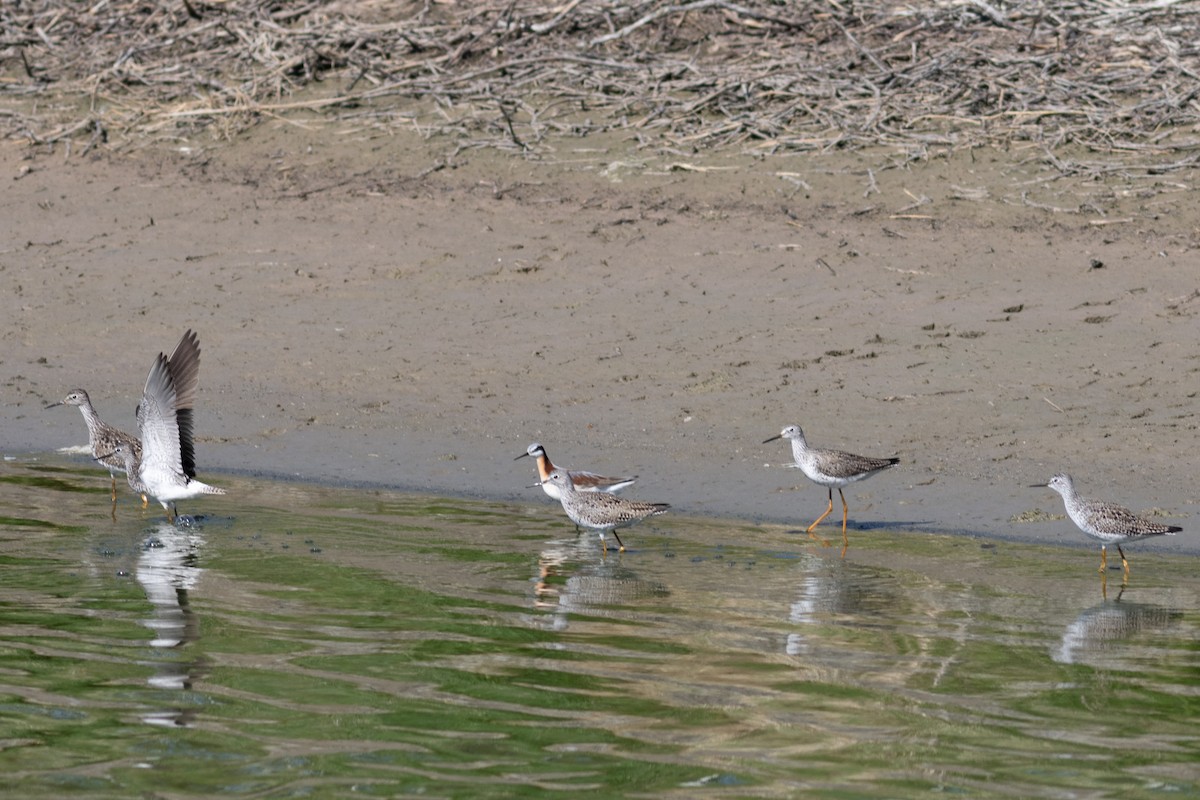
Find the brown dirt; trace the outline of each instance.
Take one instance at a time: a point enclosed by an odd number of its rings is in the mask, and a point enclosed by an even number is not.
[[[1082,540],[1068,522],[1016,522],[1036,509],[1062,514],[1057,495],[1025,486],[1070,469],[1083,490],[1142,509],[1157,507],[1187,529],[1197,509],[1195,450],[1200,369],[1200,218],[1190,197],[1194,174],[1072,182],[1027,153],[978,149],[912,164],[874,151],[769,159],[719,154],[648,153],[617,134],[558,142],[552,156],[533,162],[485,150],[448,155],[453,146],[412,133],[311,129],[297,119],[263,125],[222,146],[67,156],[63,148],[0,145],[1,210],[9,234],[0,249],[0,302],[3,312],[0,399],[6,452],[45,451],[83,441],[84,427],[73,410],[42,410],[76,385],[86,387],[106,419],[128,430],[150,360],[190,326],[199,332],[204,359],[197,427],[201,477],[223,470],[541,502],[528,461],[512,462],[535,439],[564,465],[643,476],[627,496],[674,503],[678,512],[807,523],[824,509],[824,491],[780,467],[791,459],[784,443],[759,444],[788,423],[802,424],[814,444],[902,458],[903,466],[847,491],[852,523],[1066,542]],[[1194,533],[1168,545],[1198,552]]]

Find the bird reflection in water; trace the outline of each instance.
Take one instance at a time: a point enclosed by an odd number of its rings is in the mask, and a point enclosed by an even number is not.
[[[552,630],[565,630],[569,625],[570,614],[600,614],[607,608],[618,608],[649,597],[665,597],[671,593],[663,584],[642,579],[620,559],[614,560],[601,558],[587,532],[574,537],[548,541],[538,556],[537,574],[533,582],[532,604],[534,608],[549,615],[545,619]]]
[[[785,653],[794,656],[808,653],[810,646],[808,626],[830,624],[840,620],[854,625],[871,624],[896,609],[900,602],[897,588],[888,572],[864,565],[855,565],[815,558],[808,560],[809,568],[795,583],[795,597],[790,603],[788,617],[790,622],[798,626],[786,635]]]
[[[1183,616],[1181,611],[1153,604],[1133,603],[1121,600],[1125,590],[1123,587],[1117,597],[1084,610],[1066,627],[1058,644],[1051,649],[1051,658],[1056,662],[1066,664],[1085,663],[1097,666],[1129,654],[1129,649],[1119,646],[1123,641],[1142,633],[1163,630],[1176,624]]]
[[[184,692],[190,690],[201,669],[201,659],[182,657],[181,651],[199,638],[198,620],[189,606],[189,591],[198,583],[202,570],[198,565],[198,549],[203,543],[202,533],[195,527],[180,528],[165,521],[157,525],[143,543],[136,570],[136,578],[144,590],[153,610],[153,616],[142,621],[154,634],[149,645],[163,652],[150,664],[156,670],[147,681],[151,687],[166,692]],[[184,698],[177,697],[179,703],[166,707],[148,711],[142,715],[142,720],[149,724],[176,727],[188,727],[196,710],[185,705]]]

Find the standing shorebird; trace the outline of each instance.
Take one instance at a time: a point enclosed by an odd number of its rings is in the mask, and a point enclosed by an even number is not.
[[[125,464],[122,458],[113,454],[118,445],[122,445],[140,459],[141,451],[141,444],[137,438],[108,424],[101,420],[90,400],[88,393],[81,387],[72,391],[61,401],[47,405],[46,409],[66,405],[79,407],[89,432],[89,444],[94,460],[108,468],[112,482],[111,489],[111,499],[115,506],[116,499],[116,474],[125,471]],[[146,494],[139,492],[142,496],[143,508],[148,505]]]
[[[544,488],[549,483],[558,491],[560,503],[570,519],[578,526],[595,530],[599,533],[603,549],[607,551],[605,532],[611,532],[618,543],[620,553],[625,551],[623,543],[616,532],[617,528],[629,527],[648,517],[664,513],[670,508],[669,504],[636,502],[602,492],[581,492],[573,483],[567,472],[562,470],[553,470],[541,484]]]
[[[131,486],[154,496],[167,511],[168,519],[173,522],[176,516],[175,501],[204,494],[226,494],[225,490],[202,483],[196,479],[193,437],[193,409],[198,382],[199,358],[200,351],[196,334],[188,329],[169,358],[160,352],[149,373],[137,414],[142,446],[141,459],[137,459],[132,449],[119,444],[113,453],[123,459]]]
[[[899,458],[871,458],[837,450],[810,448],[800,426],[793,425],[784,428],[779,435],[764,440],[764,444],[781,438],[790,439],[795,463],[791,466],[801,469],[810,480],[828,489],[829,504],[827,509],[805,532],[812,538],[818,538],[812,531],[833,511],[832,488],[837,488],[843,504],[843,522],[842,529],[844,545],[848,546],[847,529],[848,509],[842,489],[851,483],[868,478],[881,471],[899,463]]]
[[[1124,507],[1103,501],[1081,498],[1076,490],[1070,474],[1060,473],[1053,476],[1047,484],[1037,484],[1033,487],[1049,487],[1063,496],[1067,513],[1074,524],[1084,533],[1102,542],[1102,560],[1099,572],[1105,574],[1107,567],[1106,547],[1110,544],[1115,545],[1121,558],[1124,580],[1128,580],[1129,570],[1128,563],[1120,544],[1157,535],[1170,535],[1182,531],[1182,527],[1159,524],[1140,518]]]
[[[535,457],[542,488],[551,499],[560,500],[560,490],[548,479],[553,471],[558,470],[567,473],[576,491],[593,493],[597,492],[616,493],[629,486],[637,480],[637,476],[619,477],[607,477],[586,471],[574,471],[555,466],[550,460],[543,446],[538,443],[531,443],[525,453],[514,458],[515,461],[527,456]]]

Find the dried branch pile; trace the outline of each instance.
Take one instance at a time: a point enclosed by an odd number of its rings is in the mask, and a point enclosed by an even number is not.
[[[545,152],[557,137],[620,129],[658,147],[748,150],[767,153],[885,145],[919,156],[930,148],[1029,143],[1042,147],[1065,173],[1126,169],[1165,171],[1195,167],[1200,157],[1200,3],[1174,0],[1001,2],[985,0],[776,2],[561,0],[557,4],[520,0],[345,0],[336,3],[313,0],[101,0],[90,6],[58,0],[17,0],[0,5],[0,94],[76,98],[69,121],[9,112],[11,134],[42,142],[71,137],[119,143],[194,135],[203,127],[226,135],[270,116],[310,112],[369,125],[416,125],[431,135],[452,135],[463,146],[500,146],[533,155]],[[1065,154],[1093,154],[1091,162],[1067,161]]]

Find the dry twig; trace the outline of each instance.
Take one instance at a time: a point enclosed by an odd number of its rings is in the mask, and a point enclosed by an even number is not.
[[[1003,0],[811,2],[781,5],[767,0],[666,2],[487,0],[446,3],[294,0],[167,4],[114,0],[90,5],[51,0],[0,4],[0,92],[13,98],[57,93],[78,96],[79,118],[24,117],[7,132],[39,143],[70,136],[113,148],[147,136],[194,136],[204,128],[227,137],[269,115],[288,114],[387,127],[417,123],[427,133],[452,136],[458,148],[492,146],[536,156],[553,135],[577,136],[610,130],[653,131],[670,148],[738,148],[767,154],[883,145],[918,159],[933,149],[1032,142],[1062,174],[1163,173],[1200,168],[1200,74],[1200,4],[1179,2],[1022,4]]]

